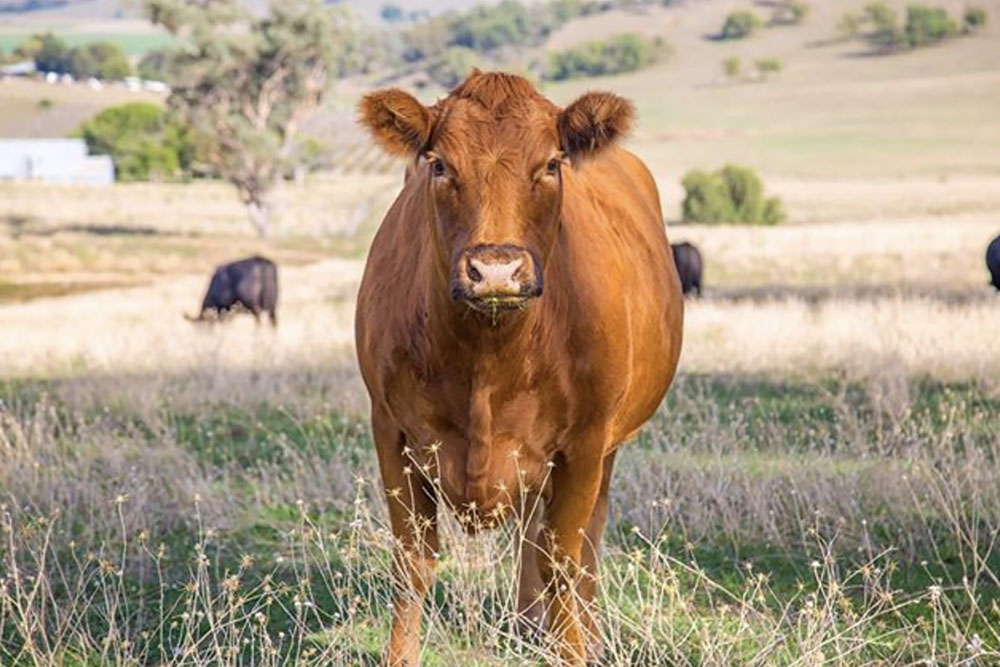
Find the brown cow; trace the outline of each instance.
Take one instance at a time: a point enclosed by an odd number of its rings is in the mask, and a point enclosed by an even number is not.
[[[373,241],[360,290],[356,323],[357,352],[372,405],[372,428],[401,569],[386,663],[418,666],[421,600],[433,581],[439,543],[436,525],[438,501],[457,509],[468,526],[489,525],[541,498],[545,507],[540,521],[533,513],[523,554],[518,596],[520,610],[546,623],[559,640],[561,663],[584,664],[596,625],[590,610],[614,456],[656,410],[672,380],[680,353],[683,303],[653,178],[640,159],[613,144],[629,129],[633,114],[631,103],[610,93],[588,93],[561,110],[519,76],[475,71],[446,97],[429,108],[398,88],[373,92],[359,104],[362,120],[385,151],[414,160],[409,175]]]

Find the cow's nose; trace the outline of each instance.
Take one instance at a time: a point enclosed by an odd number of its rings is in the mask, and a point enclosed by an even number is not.
[[[464,291],[467,296],[478,298],[530,297],[538,295],[536,269],[530,253],[525,249],[511,245],[480,245],[463,253],[459,273],[459,282],[464,285]]]
[[[516,276],[519,269],[524,265],[524,260],[520,258],[507,261],[496,261],[482,260],[472,256],[468,259],[467,273],[474,290],[478,292],[489,294],[500,293],[520,293],[520,283]]]

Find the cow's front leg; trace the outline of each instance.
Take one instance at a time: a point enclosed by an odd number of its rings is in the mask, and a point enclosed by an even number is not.
[[[391,527],[395,538],[395,579],[390,640],[383,664],[387,667],[418,667],[420,663],[420,639],[421,613],[424,596],[434,583],[436,568],[436,557],[439,547],[437,528],[436,497],[433,490],[423,479],[405,451],[406,442],[402,433],[392,421],[373,410],[373,434],[389,510]]]
[[[545,521],[548,534],[548,552],[540,558],[539,568],[551,599],[549,626],[558,642],[560,659],[560,664],[584,665],[586,661],[586,647],[587,641],[581,621],[577,600],[577,589],[585,532],[597,503],[601,489],[604,456],[607,440],[602,434],[576,440],[575,447],[556,460],[552,475],[551,500],[546,508]]]

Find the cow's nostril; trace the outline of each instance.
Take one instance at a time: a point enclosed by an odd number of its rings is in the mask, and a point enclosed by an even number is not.
[[[483,277],[480,271],[475,267],[470,260],[467,265],[467,273],[470,280],[477,283],[482,281]]]

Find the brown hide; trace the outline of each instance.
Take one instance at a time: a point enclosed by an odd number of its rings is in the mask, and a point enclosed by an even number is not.
[[[575,577],[582,563],[596,570],[596,552],[584,546],[584,529],[595,544],[600,540],[613,453],[654,413],[673,379],[681,346],[682,298],[653,178],[639,158],[612,144],[631,125],[632,105],[612,94],[589,93],[561,111],[521,77],[475,72],[447,97],[428,108],[397,89],[372,93],[360,104],[362,119],[385,149],[412,158],[403,187],[372,243],[357,303],[356,342],[361,370],[371,397],[373,431],[405,582],[397,598],[387,663],[415,667],[419,662],[419,599],[433,578],[437,501],[456,509],[469,526],[490,524],[518,505],[518,499],[542,493],[550,548],[521,577],[563,590],[553,560],[565,559]],[[594,620],[584,617],[572,595],[555,593],[548,609],[548,623],[562,638],[560,654],[567,663],[583,665]],[[482,274],[502,270],[516,266],[501,277],[522,289],[494,293]],[[532,607],[538,591],[521,590],[525,611]],[[591,586],[579,588],[584,598],[594,593]]]

